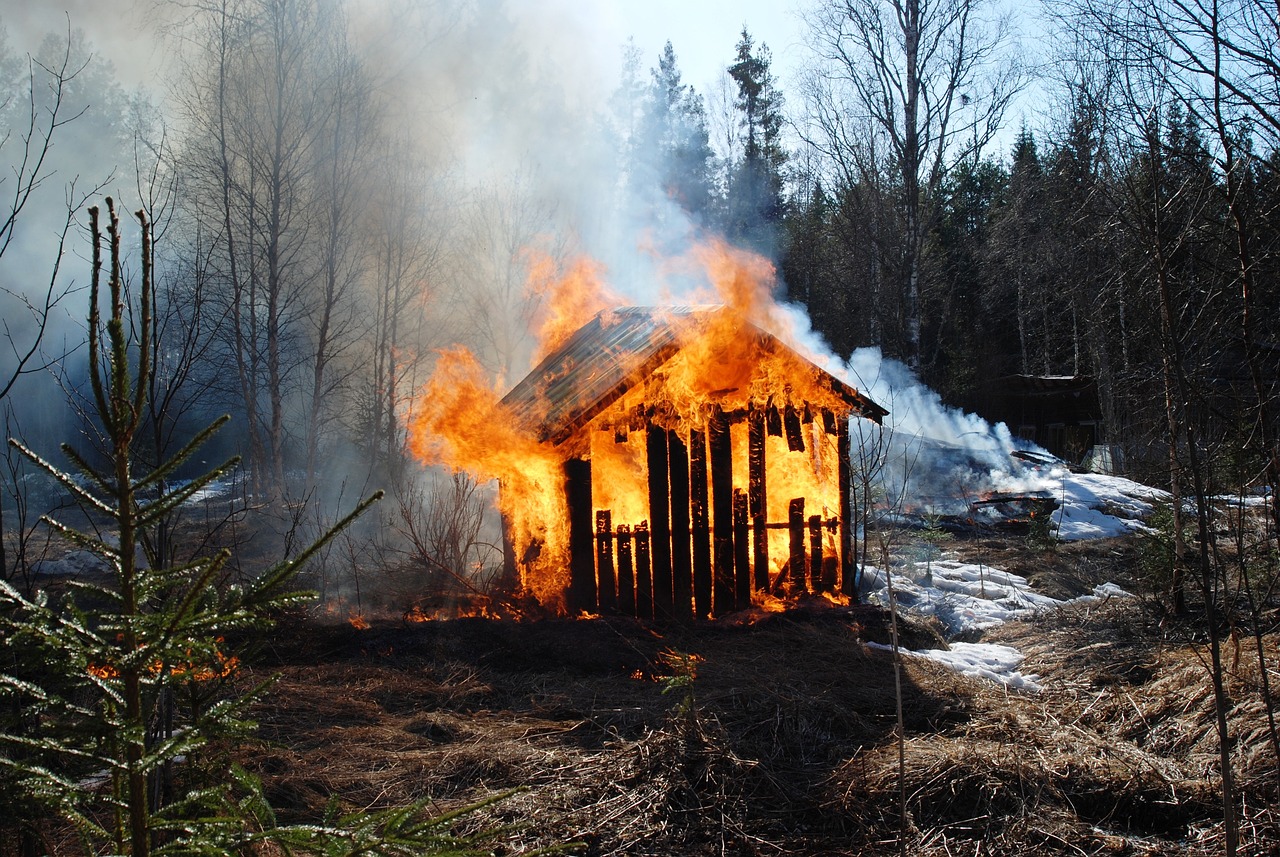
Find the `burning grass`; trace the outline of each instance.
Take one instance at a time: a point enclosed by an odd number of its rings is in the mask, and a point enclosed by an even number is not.
[[[512,849],[576,841],[593,854],[872,854],[896,851],[898,771],[891,658],[863,642],[888,640],[884,614],[874,608],[835,608],[815,602],[738,624],[712,623],[659,633],[631,619],[514,621],[470,619],[421,623],[374,619],[364,632],[342,623],[284,628],[256,672],[283,674],[260,711],[263,744],[241,750],[291,819],[314,818],[332,796],[349,806],[377,806],[426,797],[446,807],[516,786],[524,789],[487,811],[491,823],[516,823]],[[1019,646],[1046,689],[1027,696],[958,676],[927,660],[907,659],[904,668],[905,766],[910,853],[1210,854],[1220,850],[1212,705],[1197,650],[1160,627],[1135,598],[1076,608],[1005,626],[989,638]],[[1263,737],[1264,717],[1244,655],[1232,672],[1233,724],[1243,793],[1246,854],[1264,854],[1280,836],[1275,815],[1276,765]],[[1092,554],[1078,547],[1061,560],[1060,577],[1092,578],[1124,551],[1101,543]],[[672,677],[673,652],[698,656],[695,679],[687,684]],[[912,645],[936,645],[928,629],[912,629]]]

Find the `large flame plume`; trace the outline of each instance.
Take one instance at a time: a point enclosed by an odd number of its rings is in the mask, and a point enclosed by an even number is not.
[[[408,448],[422,462],[464,471],[479,480],[497,480],[501,486],[501,509],[511,528],[506,534],[519,564],[525,589],[547,607],[563,603],[568,561],[568,519],[564,464],[571,456],[592,460],[592,508],[612,510],[614,521],[636,524],[650,519],[644,432],[626,432],[628,416],[641,407],[663,428],[703,431],[715,412],[754,408],[805,409],[806,450],[798,455],[783,437],[769,436],[767,454],[771,462],[769,520],[787,520],[786,497],[808,496],[813,514],[837,515],[836,450],[816,414],[821,408],[847,415],[850,407],[829,386],[819,382],[820,371],[794,348],[801,347],[789,334],[789,320],[774,300],[775,270],[765,258],[712,239],[662,266],[666,272],[704,284],[681,295],[684,304],[715,305],[715,312],[670,312],[669,320],[681,347],[658,371],[662,385],[639,385],[608,408],[599,425],[559,447],[535,437],[533,428],[517,421],[501,402],[501,396],[475,356],[460,347],[440,352],[434,375],[413,406]],[[623,303],[606,282],[604,266],[585,257],[560,265],[543,253],[527,251],[527,297],[537,305],[535,362],[551,353],[598,313]],[[746,490],[748,443],[744,424],[733,429],[734,487]],[[786,341],[787,348],[760,347],[763,331]],[[774,549],[775,574],[780,574],[786,551]]]

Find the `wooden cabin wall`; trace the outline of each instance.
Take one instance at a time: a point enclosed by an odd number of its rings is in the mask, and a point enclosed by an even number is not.
[[[617,522],[609,509],[593,510],[591,460],[576,457],[565,463],[565,489],[569,507],[570,579],[568,602],[571,612],[618,613],[666,622],[721,615],[750,607],[752,594],[782,585],[788,591],[837,591],[856,599],[856,562],[849,421],[823,413],[822,429],[835,436],[838,455],[839,517],[825,520],[811,508],[807,516],[804,497],[789,499],[787,520],[768,521],[768,470],[766,435],[785,437],[789,449],[804,450],[805,423],[812,427],[815,416],[795,408],[771,412],[763,408],[735,414],[713,413],[706,431],[682,432],[647,423],[643,454],[648,476],[649,521]],[[769,532],[781,529],[788,533],[788,573],[785,581],[771,581]],[[734,489],[733,426],[745,423],[747,490]],[[833,532],[836,542],[835,563],[824,562],[824,543]]]

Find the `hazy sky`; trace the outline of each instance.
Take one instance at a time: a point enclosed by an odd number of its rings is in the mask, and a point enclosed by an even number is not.
[[[801,56],[801,26],[797,11],[799,0],[507,0],[511,16],[531,25],[531,40],[558,36],[584,61],[575,69],[594,69],[601,87],[611,87],[620,67],[623,44],[632,36],[641,51],[644,69],[654,66],[665,41],[671,40],[685,81],[707,95],[730,60],[744,23],[758,42],[764,41],[772,51],[776,76],[784,92],[791,88],[791,72]],[[10,47],[18,51],[35,50],[44,34],[64,30],[69,15],[72,26],[84,29],[95,48],[115,65],[125,86],[152,82],[159,61],[145,24],[164,5],[145,0],[0,0],[0,22],[8,32]]]
[[[620,46],[631,35],[642,52],[645,69],[654,66],[665,41],[672,41],[685,82],[693,84],[700,92],[707,93],[725,67],[731,60],[744,23],[756,41],[767,43],[773,55],[775,73],[784,92],[791,87],[790,73],[802,55],[802,28],[795,0],[603,0],[553,0],[549,3],[536,0],[514,0],[532,6],[556,5],[594,19],[603,40],[613,47],[615,56],[620,54]]]

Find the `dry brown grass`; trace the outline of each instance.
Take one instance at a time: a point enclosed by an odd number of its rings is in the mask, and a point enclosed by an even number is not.
[[[590,854],[877,854],[897,851],[899,777],[891,657],[863,642],[888,639],[882,612],[871,608],[836,610],[810,605],[787,614],[659,632],[630,619],[519,622],[468,620],[411,625],[389,618],[364,631],[303,620],[281,629],[250,678],[278,671],[283,676],[259,709],[262,742],[237,754],[265,778],[271,797],[290,820],[314,817],[332,796],[348,807],[375,807],[426,797],[447,807],[514,786],[524,789],[486,812],[490,823],[515,823],[512,850],[575,840]],[[908,659],[904,665],[909,853],[928,855],[1016,853],[1197,855],[1221,852],[1212,700],[1200,650],[1160,627],[1134,598],[1065,610],[1001,628],[989,638],[1020,647],[1028,656],[1022,670],[1041,675],[1046,690],[1032,696],[960,677],[927,661]],[[1241,783],[1246,854],[1275,854],[1277,764],[1266,743],[1254,664],[1245,656],[1233,665],[1231,722]],[[692,713],[682,712],[680,692],[662,693],[664,650],[699,655]],[[1104,563],[1116,547],[1100,545],[1095,556],[1068,556],[1062,574],[1092,575],[1081,563]],[[928,629],[913,629],[918,645],[930,639]]]

